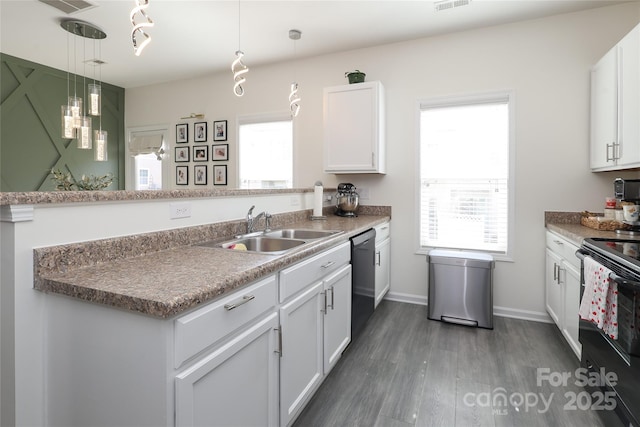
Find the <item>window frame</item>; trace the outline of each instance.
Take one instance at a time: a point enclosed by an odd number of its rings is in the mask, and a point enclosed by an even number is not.
[[[515,198],[516,176],[515,164],[516,152],[515,117],[516,107],[516,99],[514,90],[503,90],[473,94],[444,96],[420,99],[416,101],[415,116],[415,122],[416,136],[415,141],[417,154],[415,158],[415,202],[416,210],[414,228],[416,254],[425,255],[437,247],[421,246],[421,178],[421,130],[421,114],[424,109],[431,108],[486,104],[501,102],[506,102],[508,106],[508,114],[509,126],[508,133],[509,137],[508,146],[508,162],[507,241],[507,252],[489,252],[496,261],[502,261],[513,262],[515,235]],[[462,251],[477,252],[477,250],[458,248]]]
[[[282,111],[278,112],[265,113],[236,116],[236,135],[237,153],[235,161],[235,179],[237,184],[237,188],[241,189],[240,178],[240,128],[242,125],[277,122],[290,121],[292,129],[291,141],[292,145],[292,157],[291,168],[292,184],[291,188],[295,188],[296,184],[296,177],[294,164],[296,156],[296,146],[295,142],[296,122],[291,116],[290,111]]]

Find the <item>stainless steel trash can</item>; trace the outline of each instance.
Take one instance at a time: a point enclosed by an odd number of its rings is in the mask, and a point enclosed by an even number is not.
[[[428,256],[429,270],[428,295],[428,315],[429,319],[471,326],[493,329],[493,294],[492,289],[494,261],[491,255],[483,253],[455,251],[449,250],[431,250]]]

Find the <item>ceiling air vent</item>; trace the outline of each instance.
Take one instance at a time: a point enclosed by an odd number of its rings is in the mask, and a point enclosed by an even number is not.
[[[51,6],[67,14],[71,14],[91,8],[96,7],[96,5],[84,0],[38,0],[41,2]]]
[[[434,4],[436,12],[437,11],[439,11],[451,9],[458,7],[465,6],[470,4],[471,0],[444,0],[442,1],[436,1]]]

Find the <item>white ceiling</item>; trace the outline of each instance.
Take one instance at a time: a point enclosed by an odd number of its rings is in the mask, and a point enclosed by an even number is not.
[[[149,0],[148,15],[156,25],[148,31],[153,39],[139,57],[134,56],[131,38],[130,11],[136,0],[90,0],[96,7],[69,15],[36,0],[0,0],[0,52],[67,71],[67,33],[59,26],[60,18],[73,18],[93,23],[107,33],[107,38],[101,42],[102,80],[126,88],[194,77],[230,69],[240,34],[240,47],[245,53],[244,61],[249,67],[291,59],[300,58],[402,41],[452,32],[605,6],[622,2],[587,0],[473,0],[470,5],[437,12],[432,1],[417,0],[407,1],[357,0],[287,0],[281,1],[259,0]],[[93,41],[70,36],[71,47],[75,38],[78,51],[76,70],[82,75],[82,44],[86,40],[86,59],[93,59]],[[302,38],[294,44],[288,37],[289,29],[302,30]],[[94,72],[89,65],[86,76]],[[75,64],[71,55],[71,72]]]

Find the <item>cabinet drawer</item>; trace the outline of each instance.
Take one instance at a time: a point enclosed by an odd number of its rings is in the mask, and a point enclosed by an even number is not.
[[[546,234],[546,246],[555,253],[565,259],[565,260],[579,269],[580,267],[580,262],[575,253],[579,248],[579,247],[570,242],[566,239],[554,233],[547,231]]]
[[[242,289],[218,301],[213,302],[192,313],[178,318],[175,322],[175,368],[179,367],[188,359],[264,313],[274,308],[277,302],[276,287],[276,279],[274,275]]]
[[[388,238],[390,234],[390,224],[391,223],[388,222],[381,224],[374,227],[376,232],[376,239],[375,237],[376,243],[377,243],[381,242]]]
[[[279,284],[280,288],[280,302],[284,302],[289,297],[295,294],[305,288],[310,284],[318,280],[342,266],[350,261],[350,241],[345,243],[299,263],[280,272]]]

